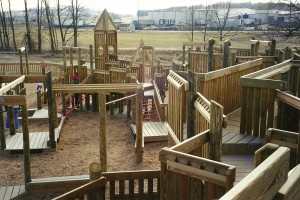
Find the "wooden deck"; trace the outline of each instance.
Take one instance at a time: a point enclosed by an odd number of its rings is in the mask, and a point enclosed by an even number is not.
[[[30,145],[30,149],[34,151],[50,150],[52,148],[49,148],[47,144],[49,140],[49,132],[30,132],[29,135]],[[19,152],[23,150],[23,133],[17,133],[14,135],[7,135],[6,138],[6,151],[10,151],[11,153],[15,152]],[[58,143],[59,141],[60,135],[63,123],[64,123],[65,117],[63,117],[60,122],[59,128],[55,128],[55,139]]]
[[[165,126],[165,122],[144,122],[143,124],[143,128],[144,142],[152,142],[167,141],[168,139],[168,134],[167,129]],[[136,133],[136,126],[135,124],[131,124],[130,127],[135,137]]]
[[[20,195],[25,194],[26,190],[25,191],[25,186],[23,185],[21,186],[8,186],[0,187],[0,200],[8,200],[13,198],[19,196],[20,198],[22,197],[18,195]]]

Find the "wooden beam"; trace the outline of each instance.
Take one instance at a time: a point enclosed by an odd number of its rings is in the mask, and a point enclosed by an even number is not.
[[[299,110],[300,110],[300,98],[287,93],[283,91],[277,90],[276,91],[276,98],[281,101]]]
[[[26,101],[25,104],[21,106],[22,112],[22,121],[23,139],[23,146],[24,164],[24,170],[25,182],[25,186],[26,188],[26,184],[31,182],[31,172],[30,153],[30,140],[29,136],[28,119],[28,115]]]
[[[4,94],[18,85],[24,82],[25,78],[24,74],[23,76],[22,76],[18,78],[12,82],[5,86],[0,89],[0,95],[4,95]]]
[[[260,59],[255,60],[244,63],[243,63],[226,68],[211,72],[205,73],[199,73],[198,76],[198,80],[202,82],[214,79],[228,75],[232,74],[235,72],[243,71],[244,70],[257,66],[262,65],[262,61],[263,61],[260,57]]]
[[[22,82],[27,83],[36,83],[45,82],[46,78],[44,75],[26,75],[24,81]],[[21,77],[20,75],[0,75],[0,82],[3,83],[9,83]]]
[[[48,108],[49,126],[49,144],[50,148],[56,149],[55,133],[54,128],[55,130],[54,121],[54,105],[53,101],[55,101],[55,99],[53,99],[52,84],[52,73],[53,72],[49,71],[46,76],[47,78],[47,92],[48,104]]]
[[[222,132],[223,112],[223,107],[219,104],[214,101],[211,101],[210,106],[210,119],[209,138],[209,155],[210,153],[209,159],[210,159],[221,162],[222,150]]]
[[[4,119],[3,115],[4,111],[2,106],[0,106],[0,125],[1,123],[0,130],[0,134],[1,150],[7,149],[6,148],[6,141],[5,136],[4,125],[3,127],[4,123]]]
[[[26,96],[22,95],[3,95],[5,96],[0,96],[0,105],[25,105],[26,103]]]
[[[53,92],[58,93],[102,93],[117,92],[121,93],[128,92],[135,92],[137,89],[137,84],[126,84],[122,83],[124,84],[79,84],[73,85],[75,84],[69,84],[53,85]]]
[[[141,163],[143,159],[143,145],[144,147],[143,140],[143,108],[142,103],[143,105],[144,92],[142,88],[142,84],[139,84],[138,87],[136,99],[136,132],[137,130],[136,137],[136,163]]]
[[[275,89],[286,90],[288,89],[288,85],[287,82],[279,80],[262,79],[250,78],[241,77],[240,81],[240,85],[243,86],[254,87],[258,88]]]
[[[186,140],[170,148],[172,150],[173,150],[185,153],[189,153],[194,150],[197,149],[208,142],[209,140],[209,130],[207,130],[203,132],[198,134],[193,137]]]
[[[106,100],[106,96],[104,93],[100,93],[98,94],[99,100],[99,106],[100,124],[99,142],[100,158],[100,163],[102,171],[105,172],[107,171],[107,153],[106,142],[107,144],[106,137],[106,104],[105,106]]]

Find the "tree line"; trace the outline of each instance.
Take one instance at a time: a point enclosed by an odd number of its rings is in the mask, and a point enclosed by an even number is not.
[[[85,8],[80,4],[79,0],[70,0],[70,5],[66,6],[61,6],[60,0],[57,0],[55,5],[50,5],[50,0],[36,0],[37,4],[35,10],[28,10],[27,4],[27,0],[24,0],[24,8],[25,30],[22,29],[17,32],[14,17],[12,14],[11,0],[0,0],[0,50],[5,51],[16,51],[22,45],[26,45],[29,52],[33,52],[42,53],[42,43],[49,43],[53,55],[58,49],[60,43],[65,45],[72,40],[74,46],[77,46],[78,30],[78,25],[83,16]],[[4,10],[3,1],[8,1],[8,10]],[[21,44],[16,43],[18,38],[21,38]],[[55,26],[55,20],[58,20]],[[55,28],[56,25],[58,29]]]

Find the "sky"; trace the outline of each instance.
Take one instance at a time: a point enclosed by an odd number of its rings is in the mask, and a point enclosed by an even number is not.
[[[207,5],[219,2],[222,0],[78,0],[83,6],[95,9],[96,10],[102,10],[105,8],[110,12],[121,14],[129,14],[136,15],[138,9],[141,10],[162,9],[170,7],[181,6],[187,6],[203,4],[208,4]],[[12,9],[20,10],[24,10],[24,5],[23,0],[11,0],[11,5]],[[29,8],[37,6],[36,5],[37,0],[27,0]],[[60,0],[61,4],[70,5],[70,0]],[[7,0],[2,0],[4,8],[8,9]],[[245,2],[245,0],[232,0],[230,1],[236,3],[241,2]],[[51,5],[55,5],[57,0],[49,0]],[[252,3],[263,2],[260,0],[251,0]]]

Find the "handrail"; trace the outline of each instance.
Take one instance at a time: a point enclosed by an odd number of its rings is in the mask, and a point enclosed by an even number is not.
[[[300,109],[300,98],[287,93],[279,90],[277,88],[276,93],[276,98],[281,101],[287,104],[288,104],[293,107],[298,109],[299,111]]]
[[[189,85],[188,81],[187,81],[183,78],[174,72],[175,71],[170,70],[168,77],[167,75],[167,80],[178,89],[182,86],[184,86],[184,90],[187,91],[188,91],[189,87]]]
[[[54,200],[66,200],[80,198],[85,197],[83,196],[88,195],[102,187],[104,188],[106,184],[107,180],[105,177],[100,178],[92,182],[86,184],[73,190],[62,195],[53,199]]]

